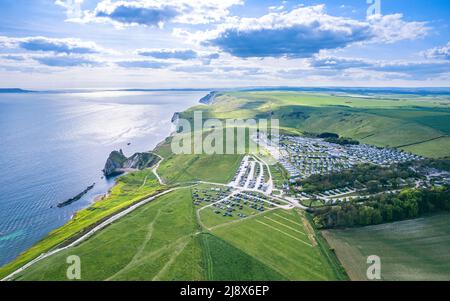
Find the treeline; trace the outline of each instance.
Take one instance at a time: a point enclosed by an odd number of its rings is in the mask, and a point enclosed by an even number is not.
[[[373,225],[416,218],[428,213],[450,210],[450,187],[446,186],[430,189],[407,189],[396,195],[382,194],[384,195],[374,196],[363,202],[356,200],[331,207],[326,207],[318,209],[313,213],[314,217],[313,220],[317,227],[322,229],[333,228]]]
[[[367,164],[362,164],[348,170],[344,170],[337,173],[318,175],[314,175],[304,180],[300,180],[297,184],[303,186],[303,191],[309,193],[317,193],[323,191],[342,188],[349,186],[365,185],[370,193],[380,192],[387,187],[394,189],[399,188],[403,182],[402,179],[406,179],[412,177],[419,177],[414,171],[409,168],[409,164],[399,164],[388,167],[384,167]]]
[[[356,145],[360,144],[360,142],[351,138],[341,137],[337,134],[335,133],[326,132],[316,135],[317,138],[321,138],[330,143],[333,143],[341,145]]]
[[[423,167],[429,167],[450,172],[450,158],[448,157],[444,157],[446,158],[434,159],[428,159],[422,160],[420,165]]]
[[[342,145],[358,145],[361,143],[358,141],[350,138],[342,137],[334,138],[334,137],[332,138],[326,138],[325,141],[331,143]]]

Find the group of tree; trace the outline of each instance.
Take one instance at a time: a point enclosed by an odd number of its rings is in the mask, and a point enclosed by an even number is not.
[[[355,140],[351,138],[343,137],[341,137],[337,134],[335,133],[326,132],[316,135],[317,138],[321,138],[330,143],[333,143],[341,145],[356,145],[360,144],[359,141]]]
[[[364,201],[359,200],[355,200],[330,207],[325,207],[317,209],[313,212],[314,218],[314,222],[318,228],[337,228],[342,227],[365,226],[416,218],[428,213],[443,211],[450,211],[450,186],[436,187],[429,189],[406,189],[398,194],[386,194],[374,196]]]
[[[422,167],[427,167],[445,171],[450,172],[450,157],[444,157],[446,158],[432,159],[426,159],[419,162],[420,163],[419,166]]]
[[[360,143],[360,142],[351,138],[341,137],[337,138],[326,138],[325,141],[331,143],[342,145],[359,145]]]
[[[364,185],[370,193],[374,193],[382,191],[382,190],[387,187],[394,189],[400,188],[405,179],[415,177],[419,177],[419,175],[411,169],[409,164],[399,164],[388,167],[384,167],[370,164],[364,164],[353,167],[354,168],[334,173],[314,175],[306,179],[298,181],[297,185],[301,185],[304,192],[311,193],[317,193],[329,190],[343,188],[349,186],[357,187]]]

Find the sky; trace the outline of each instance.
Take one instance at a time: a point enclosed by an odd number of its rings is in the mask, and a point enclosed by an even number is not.
[[[335,0],[304,1],[256,0],[0,0],[0,87],[14,87],[28,89],[127,88],[219,88],[267,86],[426,87],[448,87],[450,82],[450,2],[446,0]]]

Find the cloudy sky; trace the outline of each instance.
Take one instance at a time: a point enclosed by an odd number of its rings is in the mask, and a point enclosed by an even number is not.
[[[450,86],[450,4],[448,0],[323,0],[317,1],[241,0],[0,0],[0,87],[16,87],[32,89],[77,88],[197,88],[261,86]]]

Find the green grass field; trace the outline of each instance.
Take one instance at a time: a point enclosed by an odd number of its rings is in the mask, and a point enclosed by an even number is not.
[[[366,261],[368,256],[373,255],[379,256],[381,260],[381,276],[383,280],[425,280],[450,280],[450,214],[439,214],[418,219],[354,229],[324,231],[323,233],[331,247],[335,249],[337,255],[352,280],[366,280],[366,271],[368,267]]]
[[[324,255],[314,238],[309,237],[310,234],[303,224],[302,219],[299,213],[295,211],[274,210],[249,219],[227,225],[214,229],[212,233],[244,251],[245,252],[273,269],[288,279],[293,280],[332,280],[345,279],[345,276],[329,262],[328,258]]]
[[[203,234],[201,235],[204,251],[204,260],[206,268],[206,280],[221,281],[231,280],[242,281],[258,281],[271,280],[275,281],[288,279],[273,269],[264,264],[253,257],[243,252],[239,249],[214,235],[208,234]]]
[[[314,133],[329,132],[334,132],[340,135],[356,139],[364,143],[380,146],[397,147],[421,155],[434,158],[450,156],[450,104],[447,98],[438,98],[394,96],[379,98],[359,98],[347,96],[337,96],[317,93],[264,91],[260,92],[229,92],[217,98],[213,106],[199,106],[192,108],[185,113],[187,117],[195,110],[203,110],[205,116],[222,119],[231,118],[278,118],[280,122],[280,128],[293,134],[308,132]]]
[[[79,245],[51,256],[37,263],[17,276],[16,280],[66,280],[67,256],[78,255],[81,261],[81,280],[263,280],[290,280],[341,279],[339,275],[335,275],[331,266],[321,252],[306,236],[299,234],[303,229],[298,213],[277,210],[275,215],[262,215],[258,218],[242,222],[242,228],[228,225],[213,233],[203,233],[195,213],[196,209],[192,201],[190,188],[184,188],[161,197],[129,214]],[[229,236],[234,237],[233,232],[246,238],[237,243]],[[268,228],[260,226],[259,221],[270,224]],[[276,251],[272,259],[268,260],[270,253]],[[287,228],[280,225],[273,221],[285,223]]]
[[[241,161],[242,161],[243,155],[222,155],[188,154],[176,155],[171,152],[170,140],[169,140],[157,147],[156,152],[165,158],[158,171],[160,175],[169,184],[192,182],[193,181],[206,181],[224,184],[230,182]]]
[[[159,280],[184,279],[197,280],[202,279],[202,255],[198,239],[194,235],[200,230],[195,219],[194,209],[190,194],[190,189],[183,189],[164,196],[126,216],[80,245],[50,257],[33,266],[22,275],[17,280],[66,280],[66,257],[70,255],[78,255],[81,260],[83,280]]]

